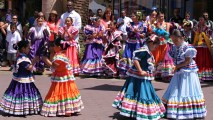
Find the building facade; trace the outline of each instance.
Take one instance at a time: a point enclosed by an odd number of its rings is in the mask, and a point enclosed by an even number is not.
[[[164,11],[165,13],[166,20],[170,20],[168,19],[173,16],[173,11],[175,8],[179,8],[181,13],[181,16],[185,17],[185,12],[189,12],[191,13],[191,17],[197,19],[201,16],[203,11],[208,11],[210,15],[210,18],[213,19],[213,17],[211,17],[213,14],[213,9],[209,9],[212,7],[210,6],[213,2],[212,0],[168,0],[90,0],[90,4],[93,4],[88,8],[91,9],[95,13],[99,6],[101,9],[105,10],[106,7],[112,7],[114,13],[117,18],[120,16],[121,10],[125,9],[127,11],[127,15],[130,16],[131,12],[136,10],[139,11],[140,11],[148,15],[149,15],[152,10],[156,8],[158,10]]]
[[[121,10],[125,9],[127,12],[128,17],[134,10],[138,10],[149,15],[153,8],[157,8],[157,9],[165,12],[166,19],[169,20],[169,18],[173,16],[173,10],[176,8],[180,8],[181,12],[181,16],[184,16],[186,11],[190,12],[191,13],[191,17],[197,19],[201,16],[203,11],[208,11],[209,13],[210,19],[213,19],[213,9],[211,9],[211,4],[213,4],[213,0],[158,0],[74,0],[74,6],[77,12],[81,14],[83,22],[84,23],[86,23],[88,16],[88,10],[91,9],[95,14],[98,8],[102,9],[104,11],[107,7],[111,7],[116,18],[120,17]],[[20,17],[21,21],[26,21],[31,15],[32,17],[35,10],[42,11],[43,11],[46,17],[48,17],[49,12],[53,9],[57,10],[59,14],[59,15],[66,11],[66,4],[67,0],[0,0],[0,9],[15,9]]]
[[[1,8],[0,9],[1,10],[7,11],[7,9],[11,9],[11,10],[15,11],[16,15],[17,13],[19,17],[19,20],[23,22],[27,20],[27,18],[33,16],[34,11],[36,10],[40,11],[42,6],[41,7],[42,1],[43,0],[0,0],[0,5],[1,3],[5,4],[3,6],[5,7]]]
[[[11,9],[16,10],[18,15],[19,15],[20,19],[20,21],[24,22],[30,17],[34,15],[34,11],[36,10],[38,11],[42,11],[45,15],[47,19],[51,10],[55,10],[58,12],[59,16],[66,11],[66,6],[67,0],[0,0],[0,10],[1,8],[1,4],[2,2],[4,4],[4,8],[3,6],[2,9],[6,9],[4,10]],[[82,16],[82,20],[84,24],[86,23],[87,19],[89,4],[89,0],[74,0],[74,6],[76,11]]]

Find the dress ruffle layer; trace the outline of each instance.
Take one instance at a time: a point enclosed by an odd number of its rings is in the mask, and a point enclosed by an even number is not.
[[[12,81],[4,94],[2,100],[0,104],[0,110],[6,113],[12,114],[15,115],[22,115],[35,114],[39,114],[40,110],[41,112],[42,102],[43,104],[42,98],[39,91],[33,82],[29,83],[21,83],[17,81],[13,80]]]
[[[41,115],[46,116],[50,116],[65,115],[67,114],[79,112],[84,108],[83,103],[81,99],[81,97],[77,87],[74,81],[70,81],[66,82],[52,82],[52,84],[48,93],[46,97],[42,108]]]
[[[162,102],[158,96],[157,96],[153,87],[150,80],[139,79],[132,77],[128,77],[123,87],[116,97],[112,105],[114,107],[120,109],[120,114],[127,117],[132,117],[137,119],[135,120],[155,120],[159,119],[164,116],[165,111],[166,111]],[[134,92],[137,91],[139,92]]]
[[[198,78],[197,73],[196,71],[192,72],[186,72],[188,71],[182,72],[184,71],[180,71],[174,75],[167,90],[163,96],[163,102],[166,104],[167,108],[167,112],[166,114],[167,118],[178,119],[188,119],[201,118],[205,117],[207,112],[204,98],[203,93],[201,88],[199,79]]]

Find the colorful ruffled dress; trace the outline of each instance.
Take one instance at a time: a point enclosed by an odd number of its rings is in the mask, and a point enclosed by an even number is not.
[[[104,34],[105,28],[101,25],[99,26],[87,25],[84,28],[84,33],[87,37],[84,43],[85,43],[86,47],[85,49],[83,58],[81,64],[81,69],[83,74],[92,75],[101,75],[103,73],[103,69],[101,61],[102,60],[102,56],[104,49],[103,41],[102,37],[95,38],[91,38],[88,36],[95,34],[99,33],[97,32],[103,32]]]
[[[41,73],[44,72],[44,61],[42,60],[42,56],[43,56],[47,55],[48,51],[48,46],[49,36],[50,34],[49,27],[44,25],[40,27],[38,26],[30,28],[28,35],[28,38],[27,39],[31,41],[30,52],[30,56],[29,56],[31,60],[35,58],[37,56],[39,56],[39,62],[34,65],[34,71],[37,72]]]
[[[56,63],[60,66],[57,66],[52,74],[51,79],[52,83],[50,88],[44,101],[43,107],[42,108],[41,115],[46,116],[50,116],[65,115],[67,114],[79,112],[84,108],[80,93],[74,80],[75,80],[71,70],[72,70],[69,60],[64,53],[56,53],[56,54],[53,59],[53,63]]]
[[[143,45],[144,41],[142,38],[140,38],[139,34],[145,34],[145,37],[147,32],[147,28],[146,24],[141,22],[137,23],[131,22],[131,24],[127,26],[126,30],[127,30],[128,37],[126,41],[126,45],[122,56],[122,59],[120,59],[117,66],[119,69],[120,78],[121,77],[126,77],[126,71],[132,66],[132,62],[133,52],[138,49]],[[138,29],[138,32],[136,33],[135,34],[134,29]]]
[[[66,26],[64,27],[61,27],[59,30],[59,34],[61,35],[65,35],[63,36],[65,40],[70,46],[71,47],[68,47],[66,54],[70,61],[70,63],[72,67],[72,73],[75,74],[79,74],[81,71],[79,61],[79,57],[78,53],[79,54],[77,49],[78,47],[77,48],[78,44],[76,40],[75,42],[75,39],[73,39],[79,34],[79,30],[73,26],[68,27]],[[74,37],[72,38],[70,38],[67,33],[64,33],[65,31],[65,27],[67,27],[66,29],[68,29],[68,32]]]
[[[15,115],[19,115],[38,114],[41,110],[41,108],[43,103],[41,95],[34,83],[34,77],[32,71],[27,70],[27,67],[32,64],[31,63],[30,59],[28,58],[26,54],[20,53],[17,58],[13,74],[13,78],[9,86],[5,92],[2,98],[0,105],[0,110],[6,113],[12,114]]]
[[[170,46],[174,43],[172,43],[170,38],[169,37],[169,33],[164,29],[166,29],[166,25],[163,29],[161,28],[153,28],[153,32],[160,37],[161,42],[159,46],[156,50],[152,52],[155,58],[156,62],[155,65],[156,63],[156,70],[155,75],[157,79],[158,77],[163,79],[164,80],[170,80],[170,79],[173,75],[173,70],[174,66],[173,61],[171,57],[168,53],[169,49],[170,51]]]
[[[166,111],[164,106],[161,100],[157,95],[153,86],[152,85],[151,81],[154,80],[153,72],[154,68],[154,58],[152,54],[149,50],[147,45],[145,44],[144,46],[137,50],[133,52],[133,60],[138,60],[142,70],[147,72],[147,76],[141,76],[137,75],[138,72],[135,66],[132,66],[127,73],[129,77],[127,78],[125,83],[121,90],[117,95],[112,105],[114,107],[120,109],[120,114],[124,116],[129,117],[136,118],[136,120],[155,120],[159,119],[164,116],[164,114]]]
[[[181,68],[176,72],[171,80],[169,85],[166,91],[163,96],[162,100],[163,100],[164,104],[166,104],[166,110],[167,108],[166,116],[167,118],[178,119],[189,119],[200,118],[205,117],[207,112],[206,109],[205,101],[203,93],[201,87],[197,72],[198,70],[196,63],[196,62],[192,59],[196,57],[197,52],[195,48],[185,42],[183,42],[183,44],[179,47],[173,46],[170,52],[170,54],[173,58],[175,65],[181,64],[181,63],[185,61],[185,57],[190,57],[190,62],[188,65]]]
[[[194,45],[197,51],[197,58],[196,56],[195,60],[199,69],[198,73],[199,75],[200,80],[204,80],[202,81],[209,80],[213,80],[213,61],[211,55],[211,47],[210,38],[212,34],[213,31],[208,27],[206,25],[204,26],[199,26],[199,23],[195,28],[195,36],[193,45]],[[199,31],[201,32],[196,32]]]
[[[104,71],[104,73],[108,76],[118,76],[117,61],[118,63],[119,57],[119,52],[122,47],[120,41],[122,38],[121,36],[122,32],[116,30],[114,31],[110,31],[106,32],[106,39],[108,40],[106,44],[105,42],[105,49],[102,56],[102,63]]]

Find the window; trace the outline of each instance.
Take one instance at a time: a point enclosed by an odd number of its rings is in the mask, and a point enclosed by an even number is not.
[[[158,7],[156,6],[157,4],[157,0],[121,0],[121,4],[119,5],[121,5],[121,9],[125,9],[127,11],[127,15],[130,16],[132,12],[136,11],[140,11],[144,13],[149,14],[152,10],[154,7]]]

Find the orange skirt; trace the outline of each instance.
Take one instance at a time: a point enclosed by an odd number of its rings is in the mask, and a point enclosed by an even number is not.
[[[42,108],[41,115],[46,116],[50,116],[65,115],[71,113],[79,112],[84,108],[79,91],[75,83],[75,81],[68,81],[66,82],[52,82],[51,86],[47,95],[44,101],[43,107]]]
[[[156,50],[155,49],[152,53],[155,59],[155,65],[158,65],[159,62],[164,60],[167,49],[167,44],[162,44],[164,45],[159,45],[159,46]]]

